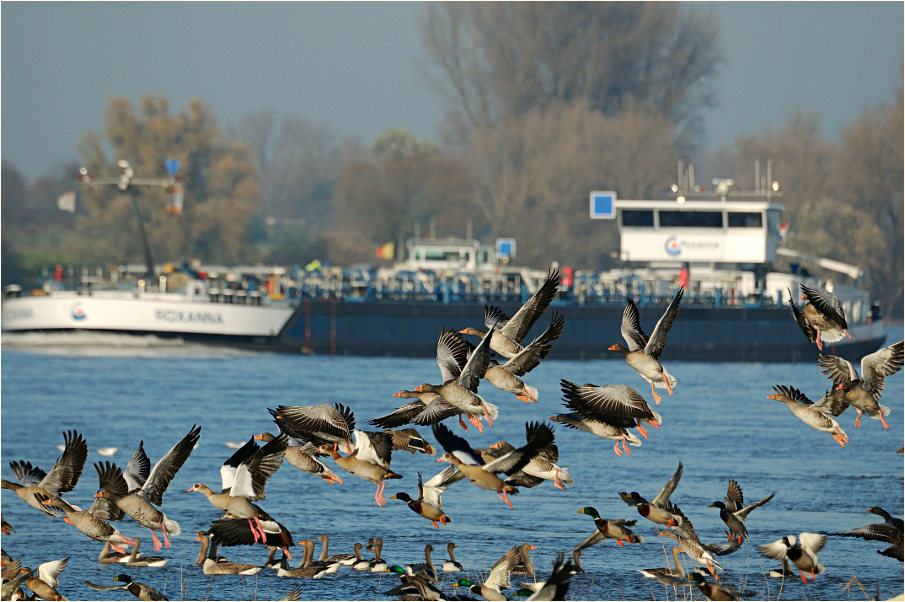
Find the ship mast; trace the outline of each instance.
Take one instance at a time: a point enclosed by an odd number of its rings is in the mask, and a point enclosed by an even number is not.
[[[86,167],[81,167],[79,171],[79,180],[83,185],[96,186],[110,185],[115,186],[123,193],[128,193],[133,215],[135,219],[143,249],[146,266],[145,277],[156,279],[157,275],[154,268],[154,263],[142,216],[137,201],[137,186],[150,187],[162,187],[173,193],[173,200],[166,210],[177,213],[181,213],[183,193],[183,188],[175,174],[178,169],[178,161],[167,161],[167,167],[170,173],[170,178],[134,178],[134,171],[129,161],[122,159],[116,162],[122,173],[117,177],[98,178],[90,175]]]

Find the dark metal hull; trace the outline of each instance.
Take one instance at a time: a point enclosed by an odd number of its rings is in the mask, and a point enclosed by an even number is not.
[[[483,307],[481,303],[453,303],[398,301],[348,301],[325,299],[303,300],[284,328],[279,345],[283,351],[329,355],[433,357],[442,327],[461,329],[469,325],[483,329]],[[663,357],[672,360],[741,362],[814,362],[818,353],[816,345],[807,341],[787,307],[760,307],[726,306],[720,307],[682,306],[669,334]],[[613,343],[623,343],[620,329],[624,305],[578,305],[555,302],[528,333],[528,340],[538,335],[549,324],[552,311],[561,312],[565,318],[563,334],[554,344],[549,359],[577,360],[618,359],[622,355],[608,350]],[[886,336],[882,322],[852,326],[849,330],[854,339],[824,345],[824,353],[841,356],[854,362],[883,345]],[[661,304],[640,307],[642,328],[649,334],[665,309]],[[503,304],[504,311],[511,315],[519,308],[517,304]]]

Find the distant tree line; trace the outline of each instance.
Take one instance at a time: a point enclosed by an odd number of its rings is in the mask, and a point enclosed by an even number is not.
[[[124,98],[110,98],[103,135],[87,131],[80,145],[81,159],[29,184],[6,160],[2,167],[3,282],[24,281],[49,264],[106,265],[143,259],[128,199],[114,188],[79,188],[76,213],[56,210],[58,194],[72,187],[80,164],[96,175],[117,175],[116,159],[129,159],[137,176],[164,177],[166,159],[178,159],[186,194],[183,215],[165,213],[166,192],[143,189],[137,198],[158,261],[224,263],[265,261],[303,265],[314,258],[337,264],[378,261],[373,251],[384,242],[395,242],[398,255],[412,233],[463,236],[467,232],[487,241],[504,236],[518,239],[518,264],[542,266],[555,261],[588,270],[616,266],[617,234],[614,224],[587,219],[588,192],[605,186],[625,198],[664,198],[676,177],[676,161],[695,162],[735,181],[739,188],[752,188],[754,159],[772,159],[774,179],[781,181],[790,248],[864,266],[868,285],[892,316],[901,318],[903,290],[903,99],[901,86],[888,103],[869,109],[832,144],[819,139],[817,117],[794,113],[777,130],[739,137],[732,146],[703,157],[695,141],[701,139],[703,112],[713,104],[721,56],[717,28],[705,6],[670,3],[451,3],[427,4],[421,22],[424,51],[420,66],[440,97],[447,115],[438,143],[419,140],[405,129],[386,131],[369,145],[341,139],[328,127],[263,109],[223,128],[203,100],[191,100],[185,109],[173,113],[166,98],[147,95],[136,107]]]

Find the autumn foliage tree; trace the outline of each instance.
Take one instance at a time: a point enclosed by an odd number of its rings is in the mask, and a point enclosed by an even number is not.
[[[197,258],[205,262],[253,261],[253,254],[247,242],[247,227],[256,207],[258,188],[254,163],[248,145],[224,137],[210,108],[200,100],[191,100],[184,111],[173,114],[165,97],[145,95],[137,109],[126,98],[110,98],[106,114],[105,137],[113,156],[108,157],[102,139],[92,131],[85,135],[80,146],[84,164],[92,175],[117,177],[120,173],[115,163],[122,158],[130,162],[136,177],[167,178],[165,161],[173,158],[182,162],[178,174],[185,186],[185,201],[182,216],[165,212],[168,193],[162,188],[136,189],[136,198],[156,261],[177,261]],[[82,187],[79,199],[85,214],[76,225],[82,241],[79,254],[84,262],[141,261],[143,254],[128,196],[111,187]]]

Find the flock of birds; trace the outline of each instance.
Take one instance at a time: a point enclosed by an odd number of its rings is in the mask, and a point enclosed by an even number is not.
[[[220,467],[221,487],[216,489],[199,482],[190,487],[224,515],[196,533],[201,548],[196,562],[207,575],[252,575],[265,568],[285,577],[318,578],[346,566],[353,570],[397,573],[400,584],[382,594],[407,599],[469,599],[506,600],[512,574],[534,574],[527,543],[512,548],[492,567],[483,582],[463,578],[450,585],[469,590],[465,595],[443,591],[437,575],[463,571],[449,542],[449,559],[436,570],[427,545],[424,563],[388,566],[381,558],[382,539],[372,539],[367,546],[374,558],[362,558],[360,542],[351,554],[328,554],[328,536],[322,535],[322,555],[315,561],[313,539],[296,542],[305,548],[299,565],[291,567],[294,540],[288,528],[261,507],[267,481],[284,462],[335,485],[344,481],[326,462],[376,485],[375,504],[386,506],[385,481],[402,477],[390,469],[393,452],[436,454],[433,446],[410,425],[428,427],[443,452],[435,462],[450,464],[425,482],[419,471],[417,494],[400,491],[391,496],[439,529],[453,520],[444,512],[441,496],[460,479],[494,492],[512,509],[511,493],[549,481],[560,490],[575,481],[561,465],[552,427],[542,420],[525,423],[525,442],[517,447],[505,441],[478,450],[443,422],[454,417],[465,433],[471,425],[480,432],[500,417],[499,408],[477,393],[481,379],[529,404],[538,400],[538,390],[522,379],[550,353],[564,326],[564,318],[554,311],[549,326],[530,343],[524,340],[556,295],[560,275],[552,270],[542,286],[511,318],[494,306],[485,307],[485,328],[443,329],[435,351],[441,379],[396,393],[408,403],[369,422],[381,430],[358,430],[352,409],[340,403],[303,406],[281,405],[269,411],[279,433],[262,432],[237,449]],[[61,517],[84,535],[104,544],[98,561],[137,567],[164,566],[168,558],[139,554],[140,539],[124,535],[117,526],[126,516],[149,531],[155,552],[169,547],[182,528],[161,510],[164,492],[198,443],[202,428],[196,425],[152,467],[141,442],[124,468],[108,460],[94,464],[99,484],[93,505],[84,511],[61,497],[75,487],[87,458],[87,441],[74,429],[64,433],[63,453],[48,473],[22,459],[9,464],[18,482],[2,480],[2,486],[48,517]],[[834,294],[801,285],[804,308],[789,299],[792,312],[805,335],[821,349],[818,363],[833,384],[816,403],[793,386],[777,384],[769,398],[782,401],[804,424],[829,433],[843,448],[849,439],[836,418],[850,406],[857,411],[856,428],[862,415],[880,420],[885,428],[889,408],[879,404],[885,378],[903,365],[903,342],[892,344],[862,358],[859,373],[848,360],[822,353],[823,344],[847,336],[844,312]],[[727,528],[727,543],[703,544],[685,513],[670,498],[682,475],[682,463],[657,495],[649,500],[636,492],[620,492],[623,501],[656,527],[658,534],[676,541],[671,551],[675,566],[640,570],[645,577],[676,587],[698,587],[707,599],[728,600],[751,595],[719,584],[719,557],[736,552],[748,536],[746,520],[753,510],[769,502],[774,493],[746,506],[739,484],[730,478],[724,500],[712,502]],[[549,420],[612,441],[615,455],[628,454],[648,436],[644,424],[658,429],[664,420],[636,389],[624,384],[577,384],[562,378],[560,382],[566,411]],[[757,548],[764,556],[783,562],[770,576],[799,577],[806,585],[825,569],[816,558],[828,535],[857,537],[889,544],[878,553],[903,561],[903,521],[874,506],[884,522],[841,533],[799,533]],[[672,395],[678,383],[659,361],[684,292],[680,287],[649,336],[641,328],[638,307],[628,299],[620,328],[626,345],[611,345],[649,385],[656,406],[662,401],[658,388]],[[514,594],[533,600],[563,600],[572,575],[582,571],[580,559],[584,549],[611,538],[619,545],[642,543],[643,537],[631,530],[637,520],[603,518],[589,505],[577,511],[594,519],[595,531],[568,553],[559,554],[548,579],[518,585]],[[3,553],[2,600],[33,598],[63,599],[58,579],[69,557],[30,568]],[[112,587],[84,582],[94,590],[123,589],[143,600],[167,599],[155,589],[121,573]],[[219,554],[222,547],[263,545],[270,553],[261,566],[232,562]],[[680,552],[702,567],[687,573],[679,559]],[[474,346],[462,335],[480,338]],[[4,521],[5,535],[15,531]]]

